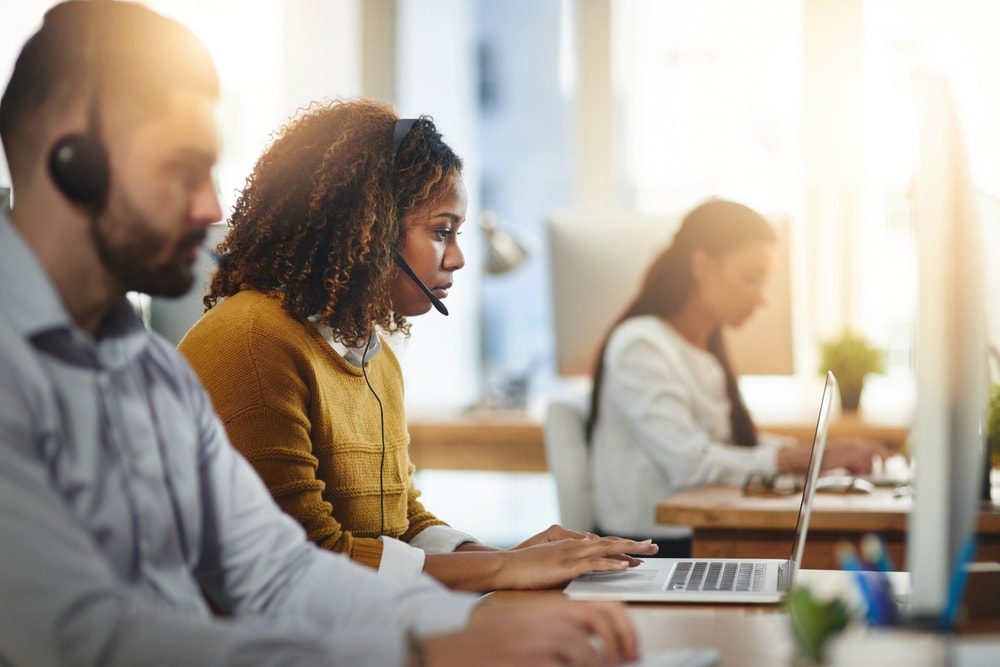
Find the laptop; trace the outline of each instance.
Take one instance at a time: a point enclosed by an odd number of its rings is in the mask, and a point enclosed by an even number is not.
[[[836,391],[836,378],[828,371],[823,393],[797,521],[796,532],[790,556],[787,560],[773,559],[730,559],[722,558],[700,559],[645,559],[641,565],[624,572],[605,572],[583,575],[570,582],[564,592],[571,599],[715,603],[777,603],[790,590],[801,563],[817,482],[825,448],[833,398]]]

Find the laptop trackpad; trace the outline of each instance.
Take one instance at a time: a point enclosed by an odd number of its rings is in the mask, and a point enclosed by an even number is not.
[[[601,583],[602,589],[607,591],[616,590],[650,590],[649,584],[654,581],[659,573],[659,570],[637,568],[622,572],[609,571],[592,573],[578,577],[576,581],[584,582]]]

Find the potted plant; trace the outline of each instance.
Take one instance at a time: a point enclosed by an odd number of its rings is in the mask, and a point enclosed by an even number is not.
[[[860,403],[860,398],[866,376],[871,373],[883,373],[883,351],[871,345],[865,337],[845,329],[840,336],[821,344],[820,372],[825,374],[828,369],[833,372],[838,381],[842,409],[846,412],[856,412]]]
[[[1000,384],[993,384],[991,388],[987,420],[988,418],[987,433],[991,449],[992,463],[992,467],[1000,467]]]

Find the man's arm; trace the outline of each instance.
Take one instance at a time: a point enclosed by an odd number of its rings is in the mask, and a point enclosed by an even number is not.
[[[140,585],[123,581],[87,529],[82,525],[53,484],[43,442],[52,436],[44,395],[35,376],[18,361],[28,355],[0,354],[0,374],[5,389],[0,411],[0,662],[18,665],[77,665],[110,666],[198,664],[203,665],[381,665],[404,664],[406,628],[448,631],[464,624],[474,601],[445,593],[427,581],[405,587],[372,580],[374,573],[305,544],[301,531],[275,507],[251,469],[227,444],[207,404],[194,414],[201,424],[212,420],[220,431],[218,451],[203,447],[202,473],[225,486],[204,488],[198,500],[201,541],[217,546],[221,538],[243,537],[244,545],[230,539],[231,555],[231,567],[214,569],[223,591],[243,593],[232,600],[243,603],[226,609],[231,619],[211,618],[200,609],[178,608]],[[424,623],[412,621],[425,607],[432,607]],[[204,398],[192,375],[193,396]],[[202,557],[199,568],[211,569],[208,559]],[[384,607],[398,603],[398,610],[390,614]],[[257,518],[240,527],[245,514]],[[254,511],[260,505],[271,508],[269,513]],[[287,569],[288,577],[274,575]]]
[[[367,628],[334,628],[324,636],[311,628],[294,628],[287,623],[219,620],[172,607],[119,580],[91,538],[69,512],[61,497],[51,489],[46,469],[21,442],[12,442],[10,430],[0,425],[0,507],[0,601],[0,655],[11,664],[41,666],[149,666],[187,664],[210,665],[245,665],[402,664],[404,651],[402,630],[368,624]]]
[[[325,600],[319,621],[331,623],[321,632],[302,622],[301,610],[311,614],[314,600],[300,593],[285,596],[285,604],[268,618],[225,620],[205,617],[161,604],[118,581],[90,538],[70,516],[60,497],[49,487],[45,468],[21,448],[12,446],[6,432],[0,440],[4,466],[0,466],[0,536],[4,545],[0,557],[0,658],[14,665],[119,667],[172,665],[239,666],[404,665],[410,658],[401,629],[367,617],[334,622],[338,607],[351,604],[367,593],[383,598],[376,575],[342,558],[311,548],[319,561],[340,562],[360,579],[341,602]],[[428,667],[475,664],[521,664],[530,659],[574,659],[589,665],[598,660],[591,637],[600,637],[609,657],[615,660],[636,658],[635,636],[621,605],[574,603],[557,599],[548,602],[479,609],[468,630],[426,637],[422,654]],[[429,603],[441,595],[432,589],[398,586],[393,596],[405,610],[422,597]],[[321,582],[307,573],[294,588],[308,588]],[[322,577],[324,567],[314,567],[315,574]]]

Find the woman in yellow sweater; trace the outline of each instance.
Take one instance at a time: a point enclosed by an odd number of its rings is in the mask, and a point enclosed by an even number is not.
[[[390,108],[375,102],[357,101],[314,107],[286,126],[256,165],[236,205],[228,235],[218,248],[224,259],[211,282],[205,302],[207,312],[179,344],[208,391],[232,441],[255,467],[282,508],[302,524],[311,540],[396,578],[416,577],[423,570],[454,589],[549,588],[587,571],[623,569],[638,562],[626,554],[650,555],[657,549],[650,543],[592,536],[555,526],[510,550],[495,550],[446,525],[421,506],[412,478],[400,366],[378,332],[408,333],[407,317],[422,314],[446,297],[454,275],[465,263],[456,239],[466,215],[466,195],[461,176],[462,162],[444,142],[429,117],[400,122]]]

